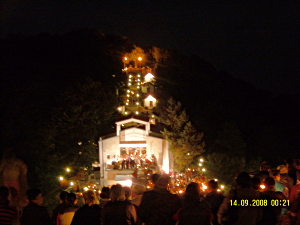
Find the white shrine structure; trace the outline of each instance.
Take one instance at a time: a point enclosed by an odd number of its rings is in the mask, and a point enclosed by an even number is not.
[[[133,171],[136,168],[141,168],[146,165],[155,165],[157,172],[164,172],[168,173],[170,169],[170,158],[171,157],[169,150],[169,143],[161,134],[150,131],[150,122],[132,117],[116,122],[116,133],[101,137],[99,141],[99,151],[100,173],[100,186],[109,186],[118,183],[125,185],[129,185],[126,183],[121,183],[126,181],[131,180]],[[125,165],[123,163],[128,163],[128,159],[135,162],[131,166]]]

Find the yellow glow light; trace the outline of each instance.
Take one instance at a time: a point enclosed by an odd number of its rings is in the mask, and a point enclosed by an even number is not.
[[[204,168],[201,170],[204,172],[207,170]]]
[[[220,189],[224,189],[224,185],[219,186],[222,188]]]
[[[204,161],[201,157],[200,160],[200,162],[203,162]]]
[[[138,94],[135,96],[139,97],[139,94]]]
[[[138,74],[138,77],[140,77],[140,74]]]
[[[59,178],[59,180],[63,181],[61,180],[65,179],[61,176]]]
[[[133,75],[129,75],[129,78],[133,77],[131,76]]]
[[[128,94],[130,91],[131,90],[127,90]]]
[[[136,102],[136,105],[139,105],[139,102]]]
[[[127,94],[127,97],[129,97],[129,94]]]
[[[261,184],[263,185],[260,185],[261,190],[262,189],[265,189],[265,185]]]
[[[213,179],[217,182],[219,180],[217,179]]]
[[[139,114],[138,110],[137,112],[136,110],[136,114]]]
[[[126,102],[126,105],[128,105],[128,102]]]
[[[128,58],[126,57],[124,57],[124,60],[128,60]]]
[[[131,79],[128,80],[131,81]]]
[[[199,166],[202,166],[202,163],[199,163]]]
[[[118,110],[121,111],[122,109],[122,107],[118,107]]]
[[[73,186],[74,184],[74,182],[70,182],[70,185]]]
[[[128,114],[128,112],[125,112],[125,114]]]
[[[66,168],[66,172],[70,172],[70,168]]]
[[[130,84],[132,83],[128,83],[128,86],[132,85]]]
[[[138,60],[141,61],[142,59],[142,57],[138,57]]]
[[[87,191],[88,189],[88,187],[84,187],[84,190]]]
[[[141,87],[137,86],[138,89]]]

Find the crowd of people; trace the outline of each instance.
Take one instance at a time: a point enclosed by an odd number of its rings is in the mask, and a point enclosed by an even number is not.
[[[43,225],[101,225],[143,225],[194,225],[245,225],[300,225],[300,170],[293,160],[287,159],[286,164],[271,170],[268,162],[262,162],[259,173],[251,175],[245,172],[239,173],[236,177],[236,183],[225,197],[220,191],[216,180],[207,181],[207,189],[203,193],[198,182],[190,182],[186,187],[184,193],[178,194],[172,194],[169,190],[170,176],[166,174],[153,174],[151,177],[154,187],[147,191],[143,185],[136,184],[131,188],[116,184],[109,187],[103,187],[99,200],[93,191],[89,190],[83,193],[84,205],[81,207],[77,206],[77,195],[64,191],[60,193],[60,203],[54,208],[51,218],[48,213],[46,207],[42,206],[43,198],[40,189],[29,189],[26,193],[28,201],[28,205],[24,207],[20,215],[14,207],[10,206],[9,199],[9,189],[5,187],[0,187],[0,224]]]

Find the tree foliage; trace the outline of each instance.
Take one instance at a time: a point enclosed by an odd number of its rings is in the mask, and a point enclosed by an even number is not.
[[[85,83],[81,84],[80,83],[68,89],[62,94],[60,106],[57,110],[53,119],[53,123],[56,128],[55,145],[55,152],[59,157],[61,162],[70,166],[85,167],[90,167],[91,163],[97,160],[97,139],[108,131],[105,127],[111,127],[110,123],[116,112],[116,109],[119,103],[115,90],[108,90],[105,86],[98,82],[94,82],[89,78]]]
[[[160,116],[159,115],[160,122],[164,125],[164,129],[160,132],[167,137],[167,139],[170,143],[170,151],[172,152],[174,160],[174,169],[179,171],[183,170],[190,165],[193,160],[194,156],[201,154],[204,150],[203,133],[199,133],[194,127],[190,121],[184,109],[183,110],[180,102],[176,102],[172,97],[164,106],[160,106],[157,110]]]

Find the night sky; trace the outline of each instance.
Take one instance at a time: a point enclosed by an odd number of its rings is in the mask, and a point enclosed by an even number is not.
[[[300,1],[295,0],[291,1],[216,1],[212,0],[196,1],[191,0],[185,1],[158,0],[146,1],[125,0],[121,1],[109,0],[105,1],[97,0],[82,1],[76,0],[69,1],[59,0],[44,1],[18,0],[2,1],[1,10],[1,38],[5,37],[10,34],[20,33],[34,35],[41,32],[48,32],[52,34],[62,34],[78,28],[94,28],[105,33],[112,33],[126,36],[135,44],[139,46],[155,46],[176,49],[181,53],[189,55],[196,54],[212,64],[218,70],[227,70],[232,76],[241,78],[252,83],[257,87],[270,90],[276,94],[285,93],[291,94],[299,91],[300,83]]]

